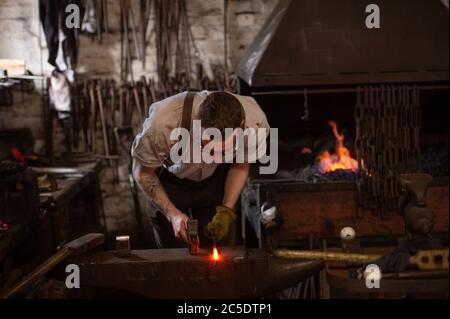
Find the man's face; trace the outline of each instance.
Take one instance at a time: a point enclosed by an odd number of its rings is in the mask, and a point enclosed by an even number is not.
[[[236,140],[235,130],[232,135],[225,139],[219,140],[214,140],[209,138],[203,139],[202,137],[201,145],[202,143],[202,147],[204,147],[208,145],[213,149],[218,152],[220,151],[224,156],[227,152],[229,152],[234,151],[234,147]]]
[[[223,137],[221,141],[214,140],[210,138],[202,139],[201,144],[203,148],[207,145],[208,145],[213,149],[217,151],[219,151],[224,155],[229,152],[234,152],[236,147],[236,128],[231,135],[227,137]],[[244,119],[241,123],[241,128],[245,128],[245,122]],[[204,130],[205,129],[202,129],[202,134]]]

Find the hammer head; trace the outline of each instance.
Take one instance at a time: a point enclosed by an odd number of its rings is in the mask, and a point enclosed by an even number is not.
[[[190,254],[196,255],[200,253],[200,246],[198,232],[198,220],[194,219],[188,220],[187,227],[189,243],[189,250]]]
[[[95,248],[100,246],[105,242],[105,238],[104,234],[98,233],[90,233],[76,239],[66,244],[65,247],[69,248],[71,251],[71,255],[80,255],[85,253]]]

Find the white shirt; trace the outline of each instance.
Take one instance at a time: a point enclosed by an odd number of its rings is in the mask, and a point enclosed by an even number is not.
[[[169,156],[171,147],[178,142],[170,140],[170,133],[176,128],[181,126],[184,101],[187,92],[183,92],[167,98],[161,101],[154,103],[150,106],[148,118],[146,118],[141,131],[136,137],[132,145],[131,154],[134,160],[147,167],[156,168],[163,166]],[[196,181],[200,181],[205,179],[212,175],[219,164],[215,163],[208,164],[203,163],[178,163],[166,168],[181,179],[185,178]],[[246,128],[267,128],[267,135],[269,131],[269,125],[265,115],[253,97],[234,95],[241,103],[245,113],[245,118]],[[200,105],[210,92],[207,91],[197,92],[193,102],[192,118],[197,119]]]

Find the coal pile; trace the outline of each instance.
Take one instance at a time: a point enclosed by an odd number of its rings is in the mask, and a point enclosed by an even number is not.
[[[336,182],[340,181],[357,182],[357,173],[349,169],[339,169],[329,172],[321,173],[320,165],[315,164],[313,165],[309,165],[303,168],[299,168],[294,170],[290,172],[293,178],[299,181],[307,183],[328,182]]]
[[[337,170],[329,172],[322,174],[322,175],[330,181],[349,181],[356,182],[357,178],[357,173],[349,169],[337,169]]]

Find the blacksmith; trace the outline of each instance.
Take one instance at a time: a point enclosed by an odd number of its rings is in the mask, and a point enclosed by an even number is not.
[[[132,146],[133,168],[134,177],[152,204],[149,215],[154,232],[157,247],[164,248],[186,247],[187,235],[187,223],[190,217],[198,220],[200,240],[203,246],[228,238],[236,218],[235,207],[249,174],[250,163],[247,159],[242,162],[213,163],[185,161],[172,162],[171,152],[178,141],[171,136],[176,128],[182,128],[192,132],[194,122],[201,123],[201,129],[216,128],[222,133],[223,139],[219,144],[223,152],[231,146],[235,148],[235,136],[227,137],[225,131],[251,128],[258,129],[265,128],[267,132],[265,138],[269,132],[269,125],[264,113],[253,98],[224,92],[203,92],[185,92],[167,98],[150,106],[149,115],[145,121],[141,131],[136,137]],[[216,143],[216,139],[204,138],[197,144],[203,149],[210,143]],[[195,142],[189,145],[191,151]]]

